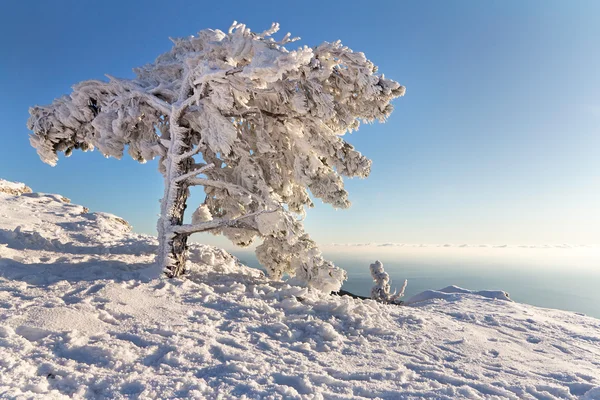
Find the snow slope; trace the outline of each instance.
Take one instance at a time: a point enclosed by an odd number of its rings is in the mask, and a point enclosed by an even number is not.
[[[58,195],[1,191],[8,184],[0,181],[0,398],[51,399],[74,398],[118,399],[123,398],[260,398],[285,399],[419,398],[600,399],[600,320],[573,313],[539,308],[507,301],[502,292],[473,292],[454,287],[425,292],[410,299],[408,306],[397,306],[315,293],[281,282],[271,282],[259,271],[246,267],[222,250],[200,245],[192,245],[193,270],[188,280],[161,279],[152,264],[157,243],[155,237],[133,234],[127,222],[110,214],[90,212]]]

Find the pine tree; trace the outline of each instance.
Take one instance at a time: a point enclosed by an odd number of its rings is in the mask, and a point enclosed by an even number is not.
[[[60,151],[68,156],[74,149],[89,150],[97,148],[104,156],[121,158],[126,148],[130,156],[142,163],[160,156],[159,169],[164,177],[165,188],[158,225],[159,249],[157,260],[171,277],[185,273],[187,241],[190,234],[207,231],[224,235],[240,246],[248,246],[258,236],[264,241],[255,251],[259,260],[275,279],[289,273],[322,290],[338,290],[346,273],[322,258],[317,246],[304,231],[301,219],[307,207],[313,207],[310,195],[338,208],[347,208],[350,204],[341,176],[365,178],[369,174],[372,162],[343,140],[344,134],[358,129],[360,122],[384,121],[392,111],[391,100],[404,94],[404,86],[377,74],[377,69],[362,53],[354,52],[337,41],[290,51],[284,45],[297,40],[288,33],[280,42],[271,38],[279,29],[278,23],[260,34],[251,32],[245,25],[234,23],[227,33],[217,30],[203,30],[196,36],[172,40],[175,46],[152,63],[135,69],[135,78],[131,80],[108,77],[108,81],[85,81],[75,85],[71,94],[57,99],[50,105],[31,107],[28,128],[33,131],[30,142],[44,162],[55,166]],[[202,185],[207,196],[193,214],[191,224],[183,224],[190,186]]]

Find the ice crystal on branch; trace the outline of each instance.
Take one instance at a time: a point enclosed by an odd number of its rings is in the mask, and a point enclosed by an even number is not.
[[[391,100],[404,94],[404,87],[376,73],[377,69],[362,53],[354,52],[337,41],[310,48],[305,46],[290,51],[284,46],[294,41],[288,33],[280,42],[271,37],[280,29],[278,23],[258,35],[242,24],[234,23],[228,32],[206,29],[191,37],[174,39],[174,46],[153,63],[134,69],[136,76],[132,81],[109,77],[108,81],[86,81],[75,85],[71,94],[55,100],[51,105],[32,107],[28,127],[33,131],[31,142],[44,162],[56,165],[58,152],[69,154],[74,149],[90,150],[96,148],[104,155],[121,158],[126,148],[129,155],[140,162],[160,157],[159,169],[166,182],[158,226],[160,245],[158,260],[172,277],[185,273],[187,238],[191,233],[207,231],[226,236],[239,245],[247,246],[257,237],[264,239],[257,251],[260,260],[275,278],[287,274],[302,277],[309,285],[326,290],[340,286],[345,274],[330,263],[323,260],[316,245],[304,231],[299,218],[312,203],[309,194],[340,209],[351,205],[341,177],[367,177],[372,162],[343,140],[344,133],[358,129],[361,121],[384,121],[392,111]],[[192,224],[182,224],[190,186],[203,185],[207,197],[194,214]]]

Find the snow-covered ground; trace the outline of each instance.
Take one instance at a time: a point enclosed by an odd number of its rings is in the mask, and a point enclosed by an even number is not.
[[[126,221],[107,213],[92,213],[59,195],[28,193],[24,186],[0,181],[0,398],[49,399],[74,398],[116,399],[121,398],[288,398],[292,399],[421,398],[600,399],[600,320],[573,313],[539,308],[505,300],[501,292],[470,292],[451,287],[441,291],[429,291],[411,298],[404,307],[310,292],[306,289],[268,280],[260,271],[244,266],[226,252],[205,245],[191,246],[192,272],[188,279],[163,280],[152,264],[157,245],[155,237],[134,234]]]

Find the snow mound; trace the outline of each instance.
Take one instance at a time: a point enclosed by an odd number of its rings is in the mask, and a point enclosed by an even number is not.
[[[30,188],[23,183],[17,182],[12,182],[0,179],[0,192],[15,196],[20,195],[24,193],[30,193],[32,192],[31,188]]]
[[[454,301],[459,299],[465,295],[473,296],[477,296],[489,299],[512,301],[509,297],[509,294],[503,291],[497,290],[492,290],[474,291],[458,287],[457,286],[452,285],[439,290],[427,290],[417,294],[406,300],[405,304],[410,305],[436,299],[442,299],[446,301]]]
[[[367,398],[504,399],[596,399],[600,391],[600,320],[563,311],[542,309],[513,302],[501,291],[474,292],[455,287],[426,292],[410,299],[411,306],[388,305],[342,296],[330,296],[301,287],[268,280],[261,271],[247,267],[223,250],[192,243],[190,250],[191,269],[188,279],[163,279],[153,265],[157,239],[133,233],[127,223],[117,217],[101,213],[90,213],[84,207],[63,202],[62,196],[41,194],[28,196],[0,193],[0,398],[65,399],[193,398],[204,399],[363,399]]]

